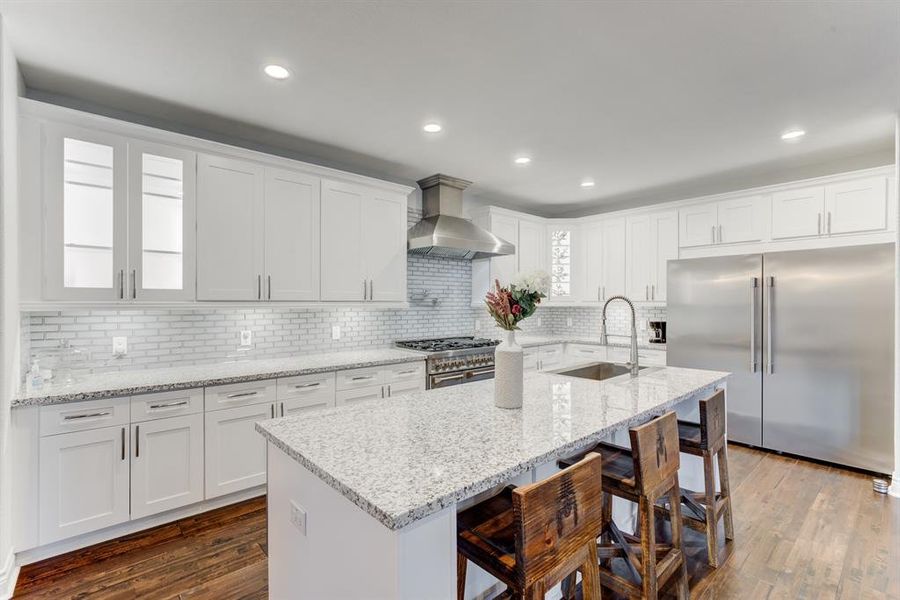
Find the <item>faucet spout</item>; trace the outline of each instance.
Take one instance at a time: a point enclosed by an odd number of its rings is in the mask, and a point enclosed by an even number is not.
[[[636,377],[639,372],[639,364],[636,325],[636,312],[632,301],[627,297],[620,295],[616,295],[610,297],[604,304],[602,309],[600,338],[601,344],[605,345],[608,343],[606,321],[606,313],[608,305],[615,300],[620,300],[626,302],[630,308],[631,320],[631,347],[629,367],[631,376]]]

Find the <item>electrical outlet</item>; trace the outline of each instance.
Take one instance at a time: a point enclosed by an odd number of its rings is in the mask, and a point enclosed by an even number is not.
[[[252,330],[242,330],[240,333],[240,345],[243,347],[247,347],[252,345]]]
[[[339,340],[341,337],[341,329],[340,325],[333,325],[332,327],[331,334],[332,340]]]
[[[303,508],[292,500],[290,502],[290,522],[301,534],[305,536],[307,531],[307,514],[304,508]]]
[[[571,317],[567,317],[566,322],[566,326],[568,327],[572,327],[573,325],[573,320]]]
[[[114,336],[112,340],[112,348],[113,356],[123,356],[127,354],[127,337],[123,336]]]

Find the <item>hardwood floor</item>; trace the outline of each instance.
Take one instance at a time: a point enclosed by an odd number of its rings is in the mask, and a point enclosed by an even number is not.
[[[732,445],[729,454],[735,513],[736,543],[720,549],[721,566],[715,571],[706,566],[705,538],[690,529],[685,533],[693,599],[900,599],[900,500],[873,493],[869,476],[824,465]],[[266,598],[266,519],[264,499],[256,499],[26,566],[20,575],[14,598],[169,599],[241,599]]]

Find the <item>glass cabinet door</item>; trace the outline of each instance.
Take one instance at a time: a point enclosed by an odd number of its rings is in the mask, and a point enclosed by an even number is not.
[[[45,162],[46,221],[45,240],[45,262],[46,268],[45,293],[49,299],[95,299],[116,300],[124,297],[125,237],[126,204],[125,200],[126,162],[125,143],[121,138],[70,128],[47,127]]]
[[[174,148],[135,142],[130,142],[129,149],[130,192],[129,197],[129,250],[128,297],[137,300],[188,300],[194,297],[194,227],[195,153]]]

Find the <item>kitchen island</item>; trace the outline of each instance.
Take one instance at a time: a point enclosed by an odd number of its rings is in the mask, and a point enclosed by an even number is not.
[[[724,383],[728,373],[667,367],[650,367],[634,379],[626,375],[599,382],[548,373],[526,375],[524,406],[519,411],[495,408],[491,380],[258,423],[257,429],[268,439],[269,593],[272,598],[358,598],[451,599],[456,595],[455,522],[458,506],[507,482],[524,483],[545,477],[555,470],[555,459],[574,453],[676,406],[690,407]]]

